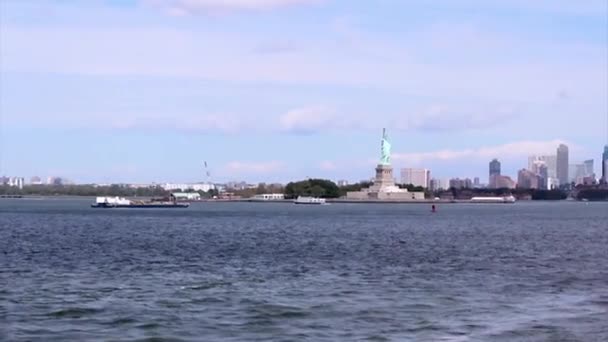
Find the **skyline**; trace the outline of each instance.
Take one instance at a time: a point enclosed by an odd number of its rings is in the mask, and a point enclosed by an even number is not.
[[[378,132],[386,126],[393,143],[394,168],[425,167],[439,178],[487,176],[487,163],[494,158],[501,160],[505,174],[514,176],[531,154],[553,154],[561,142],[569,146],[571,164],[588,159],[599,160],[607,138],[608,104],[608,56],[607,47],[608,3],[592,0],[575,6],[566,1],[497,1],[489,4],[479,0],[429,3],[406,1],[381,1],[376,5],[327,0],[177,1],[39,1],[34,4],[8,0],[0,4],[0,175],[59,175],[82,182],[204,181],[203,161],[208,161],[214,180],[285,181],[309,177],[358,180],[369,178],[378,154]]]

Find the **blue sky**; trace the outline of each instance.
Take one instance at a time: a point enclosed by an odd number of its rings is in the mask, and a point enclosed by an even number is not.
[[[394,167],[428,167],[437,178],[487,176],[487,164],[494,156],[502,160],[506,174],[526,166],[528,154],[553,153],[561,141],[570,145],[572,163],[591,158],[598,160],[606,140],[608,113],[608,3],[603,0],[493,0],[388,0],[366,1],[326,0],[157,0],[27,1],[7,0],[0,2],[0,174],[28,176],[62,175],[80,182],[152,182],[204,180],[202,162],[207,160],[214,180],[285,181],[305,177],[358,180],[371,177],[379,152],[381,129],[386,126],[393,142]]]

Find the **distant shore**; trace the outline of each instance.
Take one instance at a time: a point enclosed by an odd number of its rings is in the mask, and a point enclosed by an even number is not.
[[[341,204],[468,204],[509,204],[497,202],[481,203],[473,202],[467,199],[458,199],[454,200],[444,199],[405,200],[352,200],[340,198],[328,199],[326,203]],[[62,200],[77,199],[89,199],[93,200],[98,196],[80,195],[1,195],[0,200],[5,199],[17,199],[30,200],[53,199]],[[284,204],[293,203],[293,199],[273,200],[262,200],[250,198],[241,198],[239,199],[204,199],[192,201],[184,201],[194,203],[254,203],[277,204]],[[540,199],[535,200],[529,199],[521,199],[516,202],[535,202],[539,201],[546,202],[560,202],[565,201],[570,202],[583,202],[583,200],[569,199],[560,200]],[[145,200],[155,198],[150,196],[127,196],[127,198],[135,198]],[[605,200],[590,200],[590,202],[608,202]]]

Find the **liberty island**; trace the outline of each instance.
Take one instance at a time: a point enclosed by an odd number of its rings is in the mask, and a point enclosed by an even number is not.
[[[383,133],[381,141],[381,154],[380,161],[375,170],[376,174],[372,186],[358,191],[347,192],[346,200],[363,201],[375,200],[384,201],[417,201],[425,199],[424,192],[410,192],[406,189],[399,188],[395,183],[393,175],[393,169],[391,163],[391,146],[386,129],[383,129]]]

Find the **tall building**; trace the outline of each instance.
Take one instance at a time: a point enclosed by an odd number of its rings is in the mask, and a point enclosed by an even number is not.
[[[505,188],[510,189],[514,189],[516,186],[516,182],[512,180],[509,176],[505,176],[501,175],[499,176],[493,176],[492,180],[494,184],[494,188],[499,189],[503,189]]]
[[[535,173],[527,169],[523,169],[518,172],[518,178],[517,187],[524,189],[537,189],[541,188],[541,181],[539,176]]]
[[[570,164],[569,167],[569,180],[570,182],[574,182],[576,184],[583,184],[584,182],[584,178],[586,178],[587,177],[586,172],[586,168],[585,164]]]
[[[497,188],[496,179],[497,177],[501,175],[501,164],[497,159],[493,159],[489,164],[489,176],[488,187],[491,188]]]
[[[556,169],[557,177],[559,180],[560,185],[565,185],[569,183],[569,153],[568,148],[565,144],[560,144],[557,150]]]
[[[594,161],[595,160],[591,159],[589,160],[585,160],[583,163],[585,170],[585,177],[591,177],[595,178]]]
[[[42,185],[43,183],[40,177],[36,176],[32,176],[30,180],[30,184],[35,185]]]
[[[426,188],[430,188],[430,170],[426,169],[403,168],[401,171],[401,184],[411,184],[415,186],[420,186]]]
[[[469,189],[473,188],[473,183],[471,179],[467,178],[463,179],[458,178],[454,178],[449,180],[449,186],[450,188],[461,189]]]
[[[437,179],[434,178],[430,180],[429,185],[429,189],[432,191],[437,191],[443,189],[441,185],[441,181]]]
[[[604,183],[608,183],[608,145],[605,145],[603,154],[602,155],[602,179]]]
[[[528,157],[528,170],[534,170],[534,165],[540,162],[544,162],[548,170],[548,176],[551,178],[557,178],[557,155],[532,155]]]

